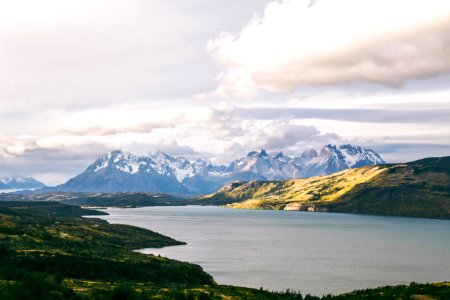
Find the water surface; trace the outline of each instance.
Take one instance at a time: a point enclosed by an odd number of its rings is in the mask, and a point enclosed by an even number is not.
[[[383,285],[416,282],[450,281],[450,221],[412,218],[388,217],[345,214],[277,211],[243,210],[214,207],[189,206],[185,207],[151,207],[128,209],[108,208],[109,216],[102,217],[110,222],[134,225],[150,229],[188,243],[188,245],[142,250],[144,252],[199,264],[220,283],[274,290],[290,289],[318,295],[344,292],[352,290]]]

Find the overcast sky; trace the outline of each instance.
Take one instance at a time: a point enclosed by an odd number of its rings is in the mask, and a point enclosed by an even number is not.
[[[297,0],[275,1],[253,0],[240,1],[208,0],[177,1],[173,0],[0,0],[0,176],[18,174],[35,177],[49,184],[59,184],[82,171],[97,157],[110,150],[120,149],[143,155],[158,150],[192,159],[203,156],[221,164],[259,148],[295,155],[310,147],[318,149],[328,143],[352,143],[373,148],[388,162],[404,162],[424,157],[450,155],[450,0]]]

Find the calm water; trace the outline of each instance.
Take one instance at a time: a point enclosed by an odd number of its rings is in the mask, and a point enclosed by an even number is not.
[[[150,229],[188,243],[186,246],[177,246],[160,249],[145,249],[141,252],[156,254],[201,265],[218,283],[276,290],[290,289],[318,295],[343,292],[357,289],[397,283],[446,281],[450,280],[450,221],[422,219],[355,215],[347,214],[243,210],[212,207],[190,206],[186,207],[152,207],[129,209],[108,208],[109,216],[103,217],[112,223],[130,224]]]

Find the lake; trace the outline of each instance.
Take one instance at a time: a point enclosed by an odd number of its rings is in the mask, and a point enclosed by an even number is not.
[[[218,283],[258,288],[263,287],[270,290],[295,290],[316,295],[341,293],[357,289],[412,282],[433,282],[450,280],[450,221],[412,218],[390,217],[345,214],[284,211],[243,210],[206,206],[185,206],[181,207],[149,207],[128,209],[110,208],[106,211],[111,215],[101,217],[112,223],[130,224],[149,229],[188,243],[188,245],[168,247],[160,249],[144,249],[140,251],[201,265],[205,271],[211,274]]]

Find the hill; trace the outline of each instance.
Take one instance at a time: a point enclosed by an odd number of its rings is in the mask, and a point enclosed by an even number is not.
[[[154,206],[186,205],[186,200],[165,194],[139,193],[135,192],[99,193],[65,193],[61,192],[59,193],[31,194],[12,193],[8,194],[0,194],[0,201],[53,201],[65,204],[86,206],[93,207],[131,207]]]
[[[300,179],[277,181],[234,182],[225,186],[215,193],[192,200],[191,204],[225,205],[235,208],[322,211],[356,213],[450,219],[450,156],[441,158],[428,158],[404,164],[390,164],[371,166],[345,170],[331,175]]]

